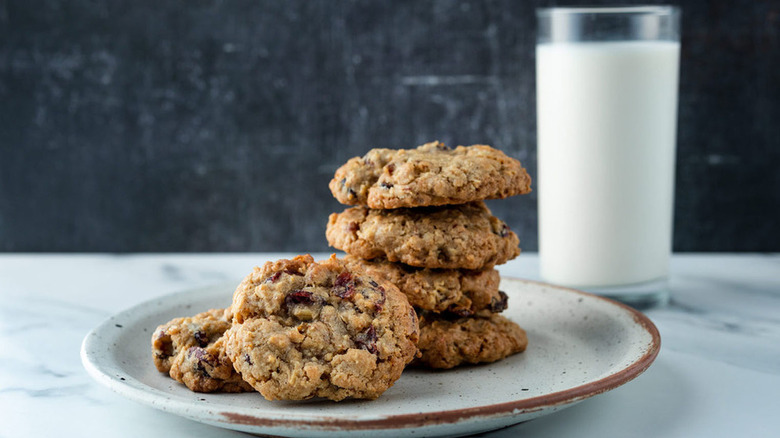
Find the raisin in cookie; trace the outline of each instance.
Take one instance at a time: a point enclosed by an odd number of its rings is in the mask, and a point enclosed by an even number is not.
[[[344,262],[334,256],[318,263],[308,255],[266,264],[250,273],[235,290],[232,307],[233,325],[226,333],[226,352],[243,378],[267,399],[299,400],[322,397],[338,401],[349,397],[371,399],[378,397],[399,378],[403,369],[416,355],[419,332],[416,313],[404,295],[390,283],[367,276],[362,271],[349,269]]]
[[[213,309],[190,317],[177,318],[157,328],[152,337],[153,360],[158,370],[167,373],[174,379],[186,385],[190,390],[198,392],[235,392],[252,391],[251,386],[242,380],[241,376],[233,369],[232,363],[225,354],[223,333],[231,326],[224,309]]]
[[[423,207],[411,209],[375,210],[361,206],[348,208],[344,212],[331,214],[327,225],[326,236],[331,246],[363,259],[373,259],[382,257],[392,262],[400,262],[411,266],[428,268],[485,270],[514,258],[520,253],[518,237],[505,223],[494,217],[484,203],[480,201],[461,205],[441,207]]]
[[[424,313],[420,318],[420,339],[418,345],[422,355],[415,364],[422,366],[440,369],[448,369],[464,364],[470,364],[494,362],[525,350],[528,342],[525,331],[516,324],[499,314],[482,315],[451,320]]]
[[[505,293],[499,290],[500,274],[495,268],[479,271],[447,269],[418,268],[398,263],[389,262],[383,259],[365,260],[348,254],[344,259],[348,264],[364,269],[367,274],[384,279],[396,285],[407,297],[410,303],[417,308],[439,313],[444,312],[463,317],[470,316],[482,310],[497,313],[506,309],[508,297]]]
[[[362,157],[354,157],[338,169],[329,186],[335,198],[343,204],[352,205],[358,204],[380,209],[458,204],[487,199],[498,199],[530,192],[531,179],[519,161],[509,157],[502,152],[487,145],[459,146],[453,150],[437,141],[411,149],[372,149]]]

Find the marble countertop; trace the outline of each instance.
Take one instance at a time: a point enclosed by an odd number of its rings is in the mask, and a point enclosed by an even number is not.
[[[484,435],[492,437],[534,436],[539,437],[677,437],[778,436],[780,421],[780,255],[738,254],[675,254],[671,266],[672,299],[670,305],[645,311],[661,332],[662,349],[655,363],[643,375],[619,388],[552,415]],[[80,364],[79,349],[85,335],[110,315],[146,300],[180,290],[239,280],[255,265],[290,254],[254,254],[42,255],[0,254],[0,437],[85,437],[150,437],[165,436],[222,437],[244,435],[201,424],[126,400],[92,380]],[[538,279],[538,258],[531,253],[499,267],[503,275]]]

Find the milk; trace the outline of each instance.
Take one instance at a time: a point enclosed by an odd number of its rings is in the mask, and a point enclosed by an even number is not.
[[[585,288],[639,283],[667,277],[671,247],[679,51],[679,42],[651,41],[630,42],[586,42],[539,44],[536,49],[537,67],[539,240],[542,277],[550,282]]]

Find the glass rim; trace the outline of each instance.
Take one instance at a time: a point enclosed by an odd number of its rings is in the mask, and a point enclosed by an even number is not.
[[[579,15],[659,15],[657,16],[679,14],[680,7],[673,5],[634,5],[632,6],[575,6],[569,7],[563,6],[545,7],[536,9],[536,15],[540,17],[548,16]]]

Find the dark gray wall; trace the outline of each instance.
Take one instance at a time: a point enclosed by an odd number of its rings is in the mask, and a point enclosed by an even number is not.
[[[328,213],[343,209],[330,195],[327,184],[334,170],[344,161],[373,147],[410,147],[434,139],[456,144],[489,143],[520,159],[535,175],[534,7],[556,2],[484,1],[259,1],[0,1],[0,251],[327,251],[324,231]],[[684,1],[675,234],[676,251],[780,251],[780,181],[777,170],[780,165],[780,2],[776,1]],[[490,203],[495,213],[518,232],[525,250],[536,250],[536,198],[534,194]]]

